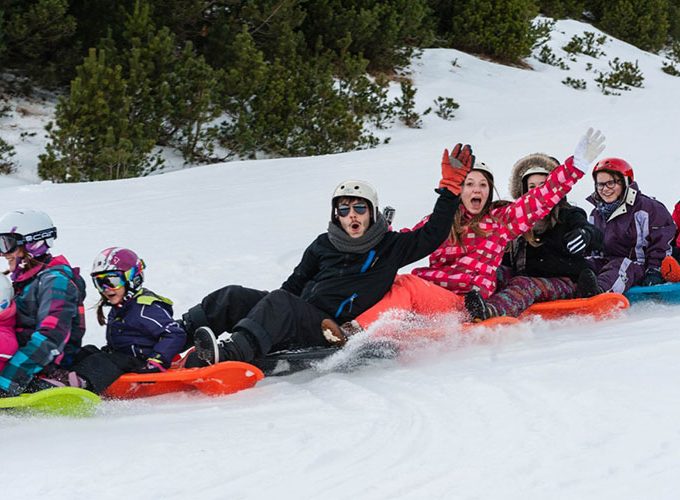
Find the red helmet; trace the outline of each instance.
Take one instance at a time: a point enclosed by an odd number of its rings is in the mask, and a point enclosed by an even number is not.
[[[620,158],[604,158],[595,164],[592,175],[595,180],[596,174],[603,171],[617,173],[623,176],[627,185],[634,182],[634,174],[633,169],[629,163]]]

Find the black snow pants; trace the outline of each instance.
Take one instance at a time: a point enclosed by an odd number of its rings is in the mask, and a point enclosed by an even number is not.
[[[86,345],[76,355],[75,363],[71,369],[79,376],[87,381],[87,389],[98,394],[102,393],[110,385],[123,374],[133,372],[145,366],[146,362],[132,356],[118,352],[102,350],[92,345]]]
[[[230,332],[234,334],[241,332],[251,336],[255,341],[260,355],[265,355],[271,351],[296,348],[329,345],[321,331],[321,321],[331,316],[293,294],[281,289],[270,292],[246,288],[238,285],[230,285],[215,291],[204,298],[200,304],[191,308],[183,317],[188,334],[191,338],[196,327],[208,325],[218,337],[222,332]]]

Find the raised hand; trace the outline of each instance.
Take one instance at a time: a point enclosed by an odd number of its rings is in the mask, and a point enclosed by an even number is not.
[[[447,148],[444,151],[441,164],[442,177],[438,187],[447,189],[454,195],[460,195],[462,184],[470,170],[474,167],[475,157],[472,153],[471,145],[458,143],[454,147],[450,154]]]
[[[388,224],[389,225],[391,225],[393,220],[396,213],[396,209],[394,207],[390,206],[385,206],[382,211],[383,216]]]
[[[574,151],[573,160],[576,167],[583,171],[587,170],[592,163],[602,152],[605,148],[605,136],[598,130],[595,131],[591,128],[589,128],[585,135],[581,138]]]

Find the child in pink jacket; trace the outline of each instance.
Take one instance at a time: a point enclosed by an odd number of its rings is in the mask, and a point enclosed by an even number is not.
[[[1,372],[7,362],[14,354],[18,348],[18,344],[15,332],[15,327],[16,307],[13,298],[13,287],[11,281],[4,275],[0,275],[0,370]]]

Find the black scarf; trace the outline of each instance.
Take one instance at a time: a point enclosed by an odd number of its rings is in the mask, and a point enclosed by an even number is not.
[[[388,225],[382,214],[379,213],[376,222],[370,226],[364,234],[358,238],[353,238],[346,233],[343,228],[330,221],[328,228],[328,236],[330,241],[335,248],[342,252],[360,254],[366,253],[374,247],[381,241],[388,230]]]

